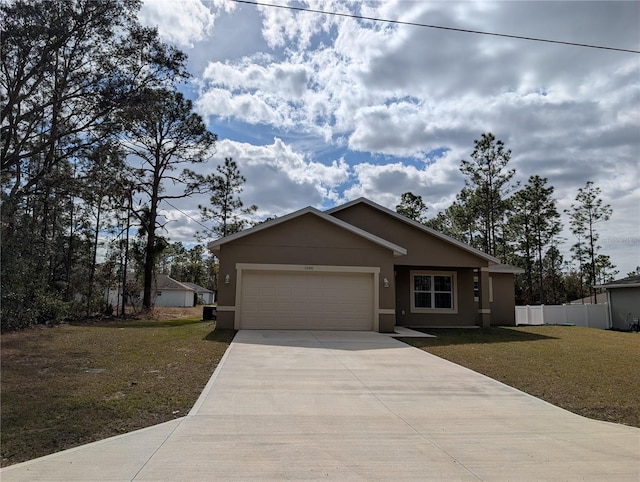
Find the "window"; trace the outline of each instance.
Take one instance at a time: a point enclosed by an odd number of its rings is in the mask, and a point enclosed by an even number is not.
[[[418,271],[412,271],[412,311],[420,312],[423,311],[431,311],[454,312],[457,310],[454,287],[456,283],[455,273],[442,273]]]

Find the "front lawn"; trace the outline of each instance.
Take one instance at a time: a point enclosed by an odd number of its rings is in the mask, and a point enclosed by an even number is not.
[[[214,322],[201,322],[199,317],[190,319],[89,323],[48,328],[41,326],[1,335],[2,370],[1,389],[1,427],[2,467],[57,451],[163,422],[186,415],[195,402],[233,338],[234,331],[216,330]]]
[[[476,371],[556,405],[586,417],[640,427],[640,334],[619,332],[568,326],[537,326],[493,328],[489,330],[427,329],[420,330],[438,338],[405,338],[401,341]]]

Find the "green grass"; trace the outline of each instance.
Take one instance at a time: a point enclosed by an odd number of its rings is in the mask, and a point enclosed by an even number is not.
[[[3,466],[180,417],[188,413],[233,338],[234,331],[215,329],[215,324],[191,318],[176,320],[136,321],[65,325],[52,328],[39,327],[0,335],[2,360],[1,397],[1,437]],[[472,369],[581,415],[640,427],[640,335],[575,327],[543,326],[520,328],[496,328],[489,330],[424,330],[438,338],[405,338],[404,342]]]
[[[568,410],[586,417],[640,427],[640,335],[636,333],[626,333],[577,327],[559,326],[541,326],[537,327],[495,328],[484,330],[425,329],[421,330],[438,338],[405,338],[401,341],[476,371]]]
[[[66,325],[51,328],[39,327],[1,335],[2,364],[1,393],[1,426],[2,466],[11,464],[82,444],[156,424],[186,415],[203,389],[233,337],[234,331],[215,329],[215,323],[192,319],[118,322]]]

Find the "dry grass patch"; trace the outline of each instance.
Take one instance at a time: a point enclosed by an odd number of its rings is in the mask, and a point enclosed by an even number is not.
[[[537,327],[495,328],[487,330],[422,329],[438,338],[413,338],[400,339],[406,343],[476,371],[556,405],[586,417],[640,427],[640,335],[636,333],[625,333],[577,327],[557,326],[541,326]]]
[[[2,365],[1,392],[2,396],[1,417],[2,466],[8,465],[111,436],[142,428],[186,415],[195,402],[233,338],[233,330],[215,330],[215,323],[200,321],[199,317],[168,321],[164,315],[156,314],[151,321],[116,321],[58,326],[53,328],[38,327],[1,335]]]

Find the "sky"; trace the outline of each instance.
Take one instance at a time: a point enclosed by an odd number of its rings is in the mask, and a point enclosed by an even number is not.
[[[517,171],[514,180],[524,185],[532,174],[548,178],[561,213],[575,202],[577,190],[592,180],[614,212],[610,220],[597,225],[602,253],[610,256],[622,276],[640,264],[640,54],[467,33],[238,3],[228,0],[145,0],[139,16],[143,24],[157,27],[162,38],[187,53],[191,77],[181,88],[218,140],[210,161],[195,170],[204,174],[214,173],[225,157],[233,157],[246,181],[241,197],[245,205],[258,205],[257,217],[281,216],[309,205],[323,210],[363,196],[394,210],[402,193],[410,191],[423,197],[430,218],[448,207],[465,183],[459,163],[471,155],[474,140],[490,131],[513,152],[509,166]],[[640,50],[640,2],[586,1],[411,1],[273,0],[269,3],[385,19],[634,50]],[[192,246],[201,227],[198,206],[209,202],[205,195],[163,205],[168,238]],[[561,249],[567,261],[575,238],[569,231],[567,214],[562,215],[565,242]]]

